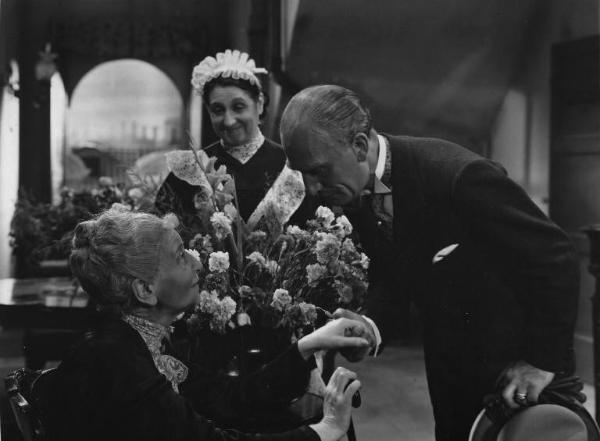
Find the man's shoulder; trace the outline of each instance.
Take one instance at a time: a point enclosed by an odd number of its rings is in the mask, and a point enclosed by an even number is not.
[[[417,171],[427,174],[428,172],[439,173],[445,173],[452,175],[459,173],[468,165],[472,163],[481,161],[486,162],[488,160],[480,155],[458,144],[444,139],[434,138],[403,136],[389,136],[393,164],[404,163],[405,167],[408,164]]]

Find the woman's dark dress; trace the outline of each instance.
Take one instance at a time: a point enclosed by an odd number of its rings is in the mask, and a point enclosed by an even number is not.
[[[33,390],[50,440],[72,441],[87,440],[211,440],[318,441],[319,437],[313,430],[306,426],[281,434],[263,435],[250,435],[230,430],[220,430],[209,420],[197,413],[187,396],[203,401],[212,401],[217,406],[232,406],[236,408],[248,405],[244,397],[251,397],[256,403],[272,400],[274,395],[286,395],[290,397],[302,390],[314,361],[304,361],[298,352],[297,345],[293,345],[273,362],[253,375],[246,376],[244,380],[219,378],[197,370],[192,366],[187,380],[180,385],[181,395],[174,392],[171,385],[156,368],[150,352],[139,333],[121,320],[108,320],[98,330],[88,334],[70,353],[40,390]]]
[[[286,162],[286,156],[281,146],[265,138],[264,143],[247,162],[243,164],[228,154],[219,142],[212,144],[204,150],[208,156],[217,158],[216,166],[225,165],[228,173],[234,177],[236,186],[238,201],[238,209],[244,221],[248,220],[284,167]],[[182,221],[184,228],[180,233],[186,245],[193,236],[201,230],[194,206],[193,198],[200,188],[182,180],[170,173],[157,193],[156,202],[156,209],[162,214],[170,212],[175,213]],[[315,204],[310,198],[305,198],[302,204],[290,219],[289,223],[301,225],[314,214]]]

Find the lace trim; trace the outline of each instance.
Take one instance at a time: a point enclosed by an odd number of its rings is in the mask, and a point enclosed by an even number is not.
[[[302,174],[285,166],[263,199],[258,205],[249,218],[247,224],[251,229],[255,228],[258,223],[268,210],[272,211],[281,225],[284,225],[301,204],[305,196],[305,189],[303,181]]]
[[[168,169],[171,172],[178,178],[187,182],[191,185],[204,187],[210,185],[204,173],[200,167],[198,161],[205,168],[209,160],[209,159],[205,152],[201,150],[196,152],[192,150],[176,150],[165,153],[166,161]]]
[[[184,381],[188,375],[188,369],[184,363],[174,357],[162,353],[162,341],[172,333],[173,328],[161,325],[140,317],[132,315],[124,315],[123,320],[139,333],[142,338],[145,342],[153,358],[155,365],[160,373],[164,375],[171,384],[175,392],[179,392],[178,385]]]
[[[265,141],[265,137],[259,130],[257,136],[253,138],[247,143],[241,145],[235,146],[228,146],[224,144],[223,140],[220,141],[221,145],[228,154],[243,164],[247,163],[255,154],[258,151]]]

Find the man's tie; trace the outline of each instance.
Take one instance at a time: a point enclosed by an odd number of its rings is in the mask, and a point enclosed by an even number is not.
[[[385,236],[389,241],[393,241],[393,216],[386,211],[384,205],[384,201],[387,194],[381,193],[371,195],[371,208],[376,219],[376,222],[379,229]]]

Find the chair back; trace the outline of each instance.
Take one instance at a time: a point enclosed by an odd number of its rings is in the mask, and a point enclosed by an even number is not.
[[[45,438],[45,431],[38,412],[32,398],[32,391],[37,381],[51,374],[55,369],[50,369],[43,371],[36,371],[24,368],[22,368],[10,373],[5,379],[5,389],[18,427],[23,437],[24,441],[43,441]]]

